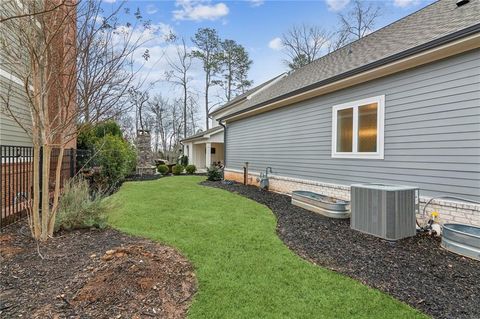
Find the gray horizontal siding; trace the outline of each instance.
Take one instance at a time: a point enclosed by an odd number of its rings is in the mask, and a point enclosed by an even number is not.
[[[251,171],[260,172],[270,165],[276,175],[347,185],[354,183],[377,182],[415,185],[420,187],[423,195],[454,195],[480,199],[480,50],[475,50],[461,55],[333,93],[252,117],[228,123],[226,146],[226,168],[241,169],[247,160]],[[332,105],[385,94],[385,160],[359,159],[340,159],[331,157],[331,131]]]
[[[31,125],[31,117],[23,86],[19,85],[0,75],[0,144],[5,145],[11,145],[28,146],[32,145],[30,136],[17,124],[5,110],[5,100],[8,100],[15,117],[24,125],[27,130]],[[17,76],[24,73],[24,67],[26,64],[20,57],[27,59],[26,49],[18,42],[18,34],[13,34],[10,29],[0,24],[0,69],[6,72]],[[0,3],[0,11],[12,14],[17,12],[15,1],[3,0]],[[6,24],[14,24],[15,20],[11,20]]]
[[[10,81],[7,78],[0,76],[0,144],[5,145],[32,146],[31,138],[17,123],[8,113],[5,108],[5,99],[8,101],[15,116],[26,129],[30,129],[31,125],[31,118],[29,111],[28,103],[24,92],[21,86]]]

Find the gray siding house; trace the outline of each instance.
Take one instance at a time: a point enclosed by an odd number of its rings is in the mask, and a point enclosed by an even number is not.
[[[420,186],[422,204],[432,197],[453,196],[480,201],[480,14],[480,1],[475,0],[459,7],[454,0],[440,0],[409,16],[323,57],[283,78],[235,111],[225,115],[220,119],[225,126],[226,159],[225,178],[243,181],[243,168],[248,161],[248,182],[255,184],[257,175],[269,166],[274,170],[270,180],[270,189],[288,194],[294,190],[311,190],[328,195],[346,199],[350,198],[349,185],[356,183],[381,183]],[[431,209],[440,211],[441,221],[455,221],[480,226],[480,206],[450,199],[437,199]]]

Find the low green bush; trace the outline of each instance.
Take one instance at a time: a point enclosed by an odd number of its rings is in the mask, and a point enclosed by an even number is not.
[[[162,164],[157,166],[157,171],[162,175],[166,175],[168,173],[169,169],[166,165]]]
[[[192,175],[190,174],[194,174],[196,171],[196,166],[192,164],[191,165],[187,165],[185,168],[186,173]]]
[[[183,173],[184,169],[184,167],[182,165],[178,164],[174,166],[173,165],[172,172],[175,175],[179,175]]]
[[[79,179],[73,179],[65,185],[64,192],[60,198],[56,221],[55,222],[55,230],[66,230],[95,227],[98,228],[104,228],[107,224],[107,213],[111,208],[111,204],[104,197],[101,193],[91,194],[87,180]]]
[[[221,168],[215,165],[212,165],[211,167],[207,169],[207,180],[212,181],[218,181],[222,180],[223,176],[223,172]]]

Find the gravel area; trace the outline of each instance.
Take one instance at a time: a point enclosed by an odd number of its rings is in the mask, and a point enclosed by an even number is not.
[[[164,318],[185,318],[192,297],[197,287],[193,266],[175,249],[146,240],[126,235],[112,229],[75,231],[60,233],[48,241],[37,246],[30,236],[28,228],[24,222],[8,226],[0,236],[0,318]]]
[[[253,186],[247,186],[237,183],[228,185],[221,182],[202,182],[206,186],[220,188],[237,193],[269,207],[277,217],[277,233],[287,246],[302,257],[314,263],[349,276],[367,285],[385,292],[435,318],[480,318],[480,262],[451,253],[441,248],[439,238],[426,235],[420,235],[395,242],[390,242],[371,236],[350,229],[349,220],[330,219],[295,206],[291,205],[289,196],[261,190]]]

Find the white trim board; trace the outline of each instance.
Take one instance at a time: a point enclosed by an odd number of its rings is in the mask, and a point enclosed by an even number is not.
[[[332,107],[332,133],[331,158],[344,158],[367,159],[384,159],[384,125],[385,103],[385,95],[377,96],[336,105]],[[358,108],[363,105],[374,104],[372,103],[377,103],[377,152],[358,152]],[[337,152],[336,148],[337,144],[337,115],[339,110],[347,109],[352,107],[353,111],[353,115],[352,152]]]

